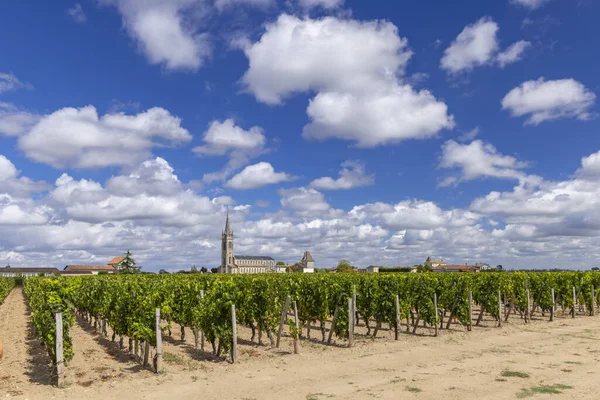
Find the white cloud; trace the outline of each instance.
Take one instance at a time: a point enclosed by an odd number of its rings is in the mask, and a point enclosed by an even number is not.
[[[577,172],[578,175],[584,178],[595,179],[600,178],[600,151],[598,152],[582,158],[581,162],[582,166]]]
[[[245,5],[253,7],[262,8],[266,8],[275,5],[275,0],[215,0],[215,7],[220,11],[239,5]]]
[[[203,12],[204,0],[171,0],[167,1],[159,0],[99,0],[100,4],[111,5],[116,7],[122,15],[125,28],[131,37],[137,41],[140,48],[150,63],[163,65],[169,70],[186,69],[196,70],[211,56],[212,48],[208,33],[198,33],[197,20],[198,14]]]
[[[520,6],[533,10],[538,8],[551,0],[510,0],[510,3],[516,5]]]
[[[21,110],[12,104],[4,102],[0,102],[0,134],[3,134],[7,136],[18,136],[24,133],[38,122],[39,116],[26,111]]]
[[[73,19],[76,22],[81,24],[86,22],[87,18],[84,12],[80,3],[76,3],[73,7],[68,9],[67,12]]]
[[[213,121],[203,136],[204,145],[192,149],[197,155],[216,156],[228,155],[229,159],[228,163],[224,170],[205,174],[202,181],[209,183],[219,180],[223,180],[230,176],[234,171],[248,164],[250,160],[263,154],[268,151],[265,147],[267,141],[263,129],[257,126],[251,127],[248,131],[236,125],[232,119],[228,119],[222,122],[218,121]]]
[[[595,103],[596,95],[581,83],[573,79],[551,80],[547,81],[542,77],[535,81],[527,81],[510,91],[502,100],[502,109],[510,111],[512,116],[519,117],[529,115],[526,124],[537,125],[545,121],[562,118],[576,118],[580,120],[586,120],[592,117],[591,108]]]
[[[341,164],[342,169],[339,173],[339,179],[334,179],[330,177],[324,177],[313,180],[310,184],[310,186],[320,190],[345,190],[360,187],[372,185],[375,183],[375,179],[374,175],[366,173],[365,164],[357,161],[347,161]]]
[[[11,196],[11,198],[28,198],[32,193],[45,191],[50,187],[47,183],[40,181],[34,181],[26,177],[19,177],[20,173],[12,162],[3,155],[0,155],[0,194],[5,194]]]
[[[460,136],[459,136],[458,140],[461,141],[471,141],[475,139],[479,134],[481,129],[477,126],[471,130],[466,132]]]
[[[16,168],[13,163],[4,156],[0,154],[0,181],[4,181],[9,179],[14,178],[17,176],[18,172]]]
[[[288,97],[297,93],[318,92],[310,102],[307,112],[312,121],[304,130],[304,137],[319,139],[336,138],[354,141],[360,146],[367,147],[399,142],[405,139],[435,137],[440,130],[454,127],[453,117],[448,115],[446,104],[439,101],[427,90],[416,91],[409,85],[399,81],[412,54],[405,39],[398,36],[397,28],[392,23],[380,21],[364,22],[327,17],[319,19],[302,19],[288,15],[281,15],[276,22],[267,25],[265,33],[256,43],[244,42],[244,51],[250,62],[250,67],[242,79],[247,88],[259,101],[269,104],[280,104]]]
[[[114,114],[107,114],[100,117],[93,105],[80,108],[64,108],[44,117],[26,133],[19,138],[18,147],[32,160],[58,167],[71,166],[75,168],[94,168],[112,166],[133,166],[150,155],[151,148],[159,144],[178,144],[191,140],[191,136],[187,130],[181,127],[181,120],[162,108],[152,108],[136,115]]]
[[[528,166],[527,162],[522,162],[511,156],[500,154],[493,145],[484,143],[480,140],[476,140],[468,144],[460,144],[452,140],[448,140],[442,147],[443,153],[440,162],[440,167],[447,169],[459,169],[461,173],[459,177],[448,177],[438,186],[447,186],[463,181],[468,181],[480,178],[492,177],[506,179],[522,179],[526,175],[520,170]]]
[[[10,91],[25,88],[31,89],[32,85],[25,82],[21,82],[14,74],[10,73],[6,73],[0,72],[0,94]]]
[[[330,206],[324,198],[323,194],[312,188],[307,188],[302,187],[296,188],[282,190],[278,191],[281,197],[280,201],[283,208],[295,210],[301,212],[322,212],[330,210]]]
[[[301,7],[305,9],[310,9],[320,7],[324,9],[329,9],[327,10],[334,9],[340,7],[344,4],[344,0],[298,0]]]
[[[286,173],[280,172],[276,172],[271,164],[266,162],[259,162],[259,163],[245,167],[242,171],[237,174],[226,183],[225,186],[234,189],[240,190],[253,189],[272,184],[293,180],[294,177]]]
[[[499,48],[498,41],[496,36],[499,29],[498,25],[490,17],[484,17],[473,24],[467,25],[452,43],[445,51],[441,61],[441,67],[451,73],[457,73],[463,71],[469,71],[478,66],[485,65],[489,63],[493,59]]]
[[[484,17],[472,24],[466,26],[463,30],[445,51],[440,64],[441,68],[452,74],[456,74],[470,71],[479,66],[490,65],[496,63],[501,67],[508,65],[520,60],[523,53],[532,43],[522,40],[513,44],[501,52],[497,36],[499,28],[498,24],[489,17]]]
[[[522,55],[525,50],[531,47],[531,42],[521,40],[516,42],[510,46],[502,52],[498,54],[496,59],[500,67],[504,68],[503,67],[507,65],[511,64],[520,60]]]

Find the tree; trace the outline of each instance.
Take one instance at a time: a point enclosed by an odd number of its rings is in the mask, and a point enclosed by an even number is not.
[[[117,273],[122,274],[136,274],[141,272],[141,267],[136,265],[136,263],[132,256],[131,252],[128,250],[124,259],[118,264],[117,269]]]
[[[337,267],[336,268],[336,272],[341,273],[351,273],[354,271],[354,267],[350,264],[349,260],[345,259],[341,259],[338,263]]]
[[[208,271],[208,269],[207,268],[203,266],[202,268],[201,266],[200,272],[203,273],[207,273]]]
[[[211,273],[216,274],[218,273],[218,268],[211,268]]]
[[[432,268],[430,264],[423,265],[419,264],[420,265],[416,265],[418,274],[419,273],[424,272],[431,272],[432,270]]]
[[[281,261],[279,261],[275,264],[278,266],[284,266],[286,265],[285,262]]]
[[[159,274],[170,274],[169,272],[164,269],[160,269],[162,270],[159,270]]]

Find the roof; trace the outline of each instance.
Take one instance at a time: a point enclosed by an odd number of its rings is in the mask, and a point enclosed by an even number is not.
[[[235,255],[235,259],[240,260],[264,260],[275,261],[274,258],[266,256],[249,256],[239,255],[241,256]]]
[[[108,262],[108,265],[117,265],[121,263],[125,258],[125,256],[117,256],[119,257],[115,257]]]
[[[91,271],[95,270],[106,271],[114,271],[115,269],[113,266],[109,265],[94,266],[74,265],[68,265],[62,270],[67,271]]]
[[[0,268],[0,273],[4,272],[19,273],[47,273],[58,274],[59,272],[58,268],[48,267],[47,268],[41,267],[12,267],[6,266],[8,267]]]
[[[93,273],[93,272],[89,270],[73,271],[66,271],[62,270],[64,271],[60,271],[60,275],[92,275]]]
[[[310,252],[308,251],[306,251],[302,260],[303,261],[310,262],[314,262],[314,260]]]

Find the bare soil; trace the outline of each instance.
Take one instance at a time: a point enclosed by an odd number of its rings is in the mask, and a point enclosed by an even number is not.
[[[328,346],[320,342],[320,330],[312,330],[312,340],[301,340],[301,355],[293,355],[293,340],[286,335],[279,350],[270,348],[267,336],[263,335],[264,346],[250,342],[251,330],[238,326],[239,363],[213,357],[208,343],[204,353],[195,348],[192,330],[186,329],[186,339],[182,343],[179,326],[172,326],[172,335],[163,338],[164,372],[157,375],[146,369],[127,351],[128,341],[122,349],[108,338],[98,335],[90,324],[79,319],[71,330],[75,355],[67,370],[67,387],[59,388],[52,385],[51,367],[45,350],[34,337],[29,324],[28,310],[21,289],[17,287],[0,307],[0,337],[4,343],[5,358],[0,361],[0,398],[37,399],[203,399],[370,399],[513,399],[517,398],[600,399],[600,383],[595,375],[600,365],[600,317],[578,315],[575,319],[559,314],[553,323],[538,313],[528,325],[518,316],[512,316],[500,329],[489,316],[470,332],[458,324],[434,337],[430,328],[419,328],[416,335],[404,332],[395,342],[393,332],[384,326],[375,338],[366,335],[366,327],[358,326],[354,347],[349,348],[344,340]],[[560,393],[550,394],[549,386]]]

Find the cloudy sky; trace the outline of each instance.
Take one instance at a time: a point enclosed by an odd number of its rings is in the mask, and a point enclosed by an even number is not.
[[[267,255],[286,262],[298,261],[306,249],[311,250],[319,267],[331,267],[342,257],[357,265],[410,265],[423,262],[428,255],[454,263],[481,262],[513,268],[552,267],[587,268],[600,265],[600,85],[598,48],[600,4],[591,0],[427,0],[406,2],[343,0],[111,0],[49,1],[19,0],[0,5],[0,97],[0,263],[16,266],[62,266],[75,263],[98,264],[129,249],[147,270],[188,268],[192,265],[218,267],[220,236],[228,206],[236,239],[236,254]]]

